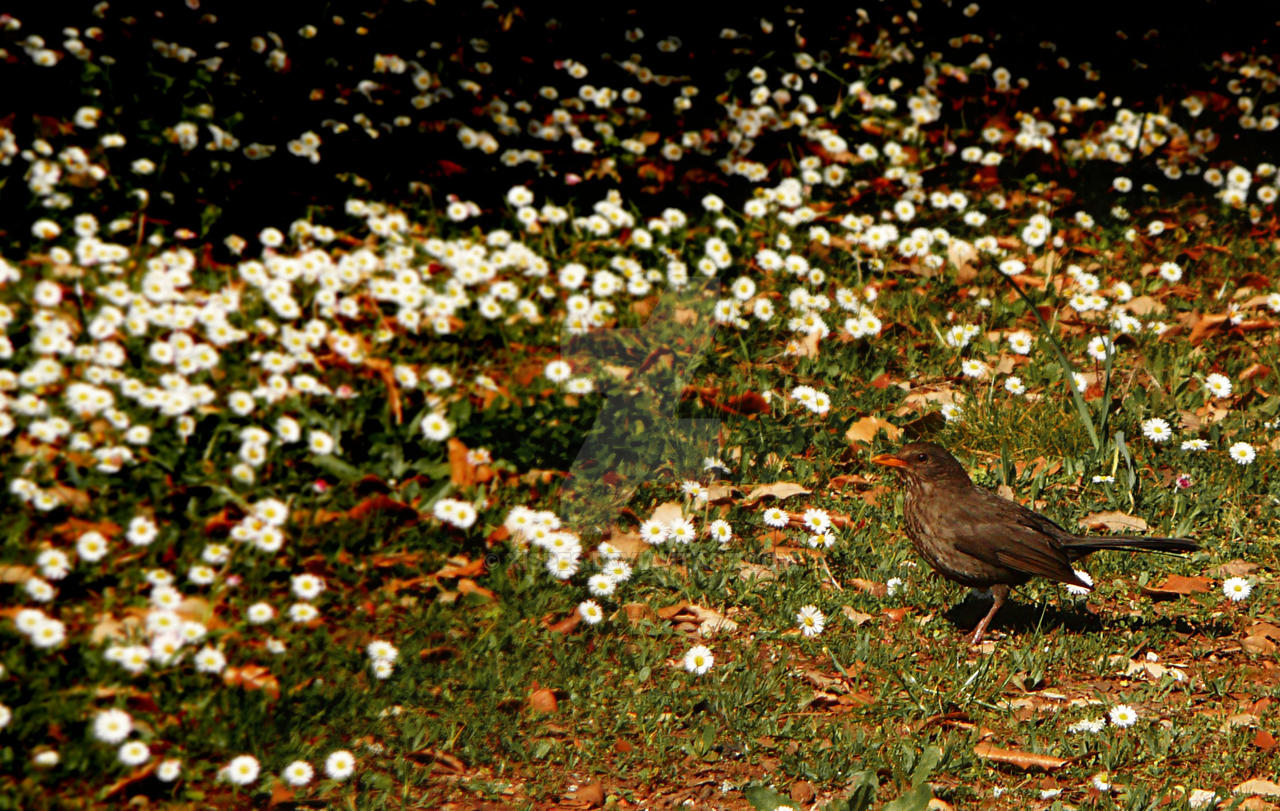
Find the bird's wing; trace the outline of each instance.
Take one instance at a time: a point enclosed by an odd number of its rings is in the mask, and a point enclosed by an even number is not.
[[[1016,503],[975,486],[974,492],[982,495],[971,499],[953,499],[948,508],[948,532],[956,549],[979,560],[1034,576],[1040,576],[1068,584],[1087,586],[1075,573],[1059,538],[1071,536],[1056,523]]]

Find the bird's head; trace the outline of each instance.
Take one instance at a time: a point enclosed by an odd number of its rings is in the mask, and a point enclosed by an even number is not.
[[[872,457],[871,462],[890,467],[910,480],[936,482],[950,480],[969,481],[968,475],[960,464],[945,448],[931,442],[919,442],[906,445],[893,454],[882,454]]]

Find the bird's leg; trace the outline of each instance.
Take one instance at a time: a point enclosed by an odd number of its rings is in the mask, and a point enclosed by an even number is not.
[[[990,589],[993,599],[992,607],[976,627],[971,640],[971,645],[979,645],[982,641],[984,634],[995,615],[1004,604],[1010,592],[1010,586],[1003,584],[993,584]]]

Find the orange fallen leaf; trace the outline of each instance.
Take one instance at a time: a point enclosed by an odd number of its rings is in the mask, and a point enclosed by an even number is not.
[[[599,807],[603,805],[605,800],[605,795],[602,783],[598,781],[581,787],[572,793],[571,799],[576,802],[590,808]]]
[[[1240,380],[1248,380],[1257,377],[1267,377],[1270,373],[1270,367],[1260,363],[1255,362],[1250,365],[1238,375]]]
[[[1264,751],[1270,751],[1276,747],[1277,742],[1273,735],[1268,731],[1264,729],[1260,729],[1255,736],[1252,742],[1254,746]]]
[[[114,783],[106,789],[102,796],[104,798],[114,797],[128,787],[151,776],[160,765],[160,761],[153,759],[151,762]]]
[[[1178,575],[1169,575],[1158,585],[1141,587],[1143,594],[1156,600],[1163,600],[1174,599],[1194,593],[1204,593],[1212,590],[1213,582],[1210,578],[1201,576],[1189,577]]]
[[[578,626],[581,620],[581,616],[577,610],[573,610],[566,616],[558,621],[552,622],[549,616],[543,618],[543,622],[550,632],[566,634]]]
[[[557,700],[553,691],[546,688],[542,688],[534,691],[530,694],[528,701],[529,708],[536,712],[545,713],[550,713],[555,712],[558,706]]]
[[[906,617],[909,611],[909,609],[905,607],[897,607],[884,610],[882,614],[894,623],[901,623]]]
[[[444,578],[471,577],[483,574],[486,569],[484,559],[469,560],[464,556],[459,555],[448,559],[445,565],[434,573],[435,578]]]
[[[475,466],[471,464],[468,458],[468,449],[462,442],[455,437],[450,437],[447,442],[451,481],[455,486],[464,487],[476,483]]]
[[[1009,765],[1025,770],[1054,771],[1068,764],[1070,760],[1050,755],[998,748],[985,741],[974,746],[974,752],[979,758],[1002,764]]]
[[[239,686],[248,690],[262,690],[274,699],[279,697],[279,682],[267,667],[252,664],[239,667],[227,667],[223,673],[223,681],[229,686]]]
[[[845,435],[846,440],[870,445],[878,433],[883,430],[890,441],[895,441],[902,435],[902,429],[893,423],[871,414],[856,421],[846,430]]]
[[[418,512],[410,506],[384,495],[379,494],[366,499],[348,511],[345,515],[352,520],[361,520],[374,513],[390,513],[390,517],[401,523],[414,523],[418,518]]]
[[[496,600],[496,595],[493,591],[478,585],[475,581],[468,578],[459,579],[456,585],[456,590],[462,595],[475,594],[487,600]]]
[[[847,585],[859,591],[883,598],[887,596],[887,584],[867,580],[860,578],[853,578],[845,582]]]

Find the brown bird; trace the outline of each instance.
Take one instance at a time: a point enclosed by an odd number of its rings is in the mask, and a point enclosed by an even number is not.
[[[972,644],[979,645],[990,622],[1007,599],[1011,588],[1037,576],[1088,589],[1091,585],[1077,575],[1071,564],[1094,551],[1109,549],[1181,553],[1198,550],[1196,542],[1180,538],[1077,536],[1036,512],[973,484],[960,463],[944,448],[931,442],[910,443],[894,454],[879,454],[870,461],[894,468],[906,482],[906,494],[903,509],[907,534],[917,552],[938,574],[966,586],[990,589],[994,599],[991,609],[979,623],[972,636]]]

